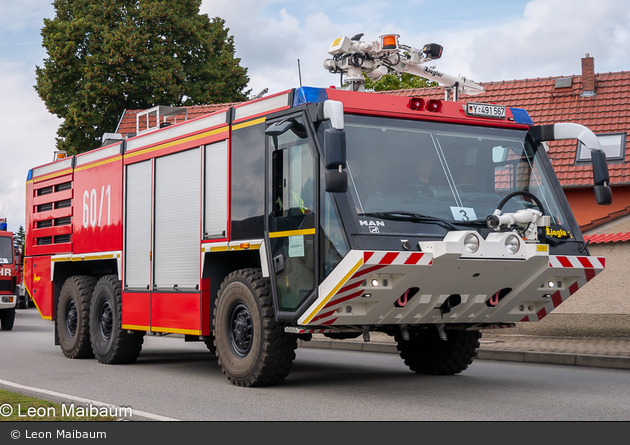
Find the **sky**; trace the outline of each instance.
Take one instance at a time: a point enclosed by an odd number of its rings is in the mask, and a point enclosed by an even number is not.
[[[443,72],[480,82],[576,75],[581,74],[581,59],[587,53],[594,57],[596,73],[630,71],[630,0],[476,0],[414,0],[347,2],[322,0],[203,0],[200,13],[223,18],[235,43],[236,55],[248,72],[252,96],[267,88],[269,94],[299,86],[298,59],[303,86],[323,87],[339,84],[339,76],[328,73],[323,67],[329,46],[335,38],[363,33],[363,41],[377,40],[381,34],[395,33],[400,35],[400,43],[419,48],[428,43],[438,43],[444,47],[442,58],[430,63]],[[51,0],[0,0],[0,120],[5,123],[0,140],[0,218],[8,218],[8,230],[15,231],[25,224],[25,182],[29,169],[52,161],[59,118],[49,113],[35,91],[35,66],[42,66],[47,55],[41,44],[41,30],[44,18],[55,18]]]

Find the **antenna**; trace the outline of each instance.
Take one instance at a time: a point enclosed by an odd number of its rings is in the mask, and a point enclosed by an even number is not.
[[[302,87],[302,79],[301,74],[300,61],[301,60],[297,59],[298,71],[300,87]]]

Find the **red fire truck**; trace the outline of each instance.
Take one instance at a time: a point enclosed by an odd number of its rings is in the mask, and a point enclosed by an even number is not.
[[[477,354],[481,329],[539,321],[604,268],[604,258],[591,257],[544,148],[543,141],[576,138],[592,149],[596,196],[601,204],[611,203],[606,160],[595,134],[576,123],[536,127],[525,110],[502,105],[402,97],[362,92],[362,73],[375,78],[390,69],[417,73],[446,84],[449,99],[483,90],[477,84],[418,66],[439,56],[442,47],[432,44],[418,50],[398,44],[397,37],[385,36],[374,43],[342,38],[334,41],[326,68],[346,76],[348,89],[299,87],[186,120],[186,110],[160,106],[137,114],[136,136],[109,135],[101,148],[31,169],[27,182],[25,283],[43,318],[55,321],[56,342],[68,358],[94,357],[106,364],[134,362],[140,353],[146,332],[182,334],[186,341],[204,341],[231,382],[244,386],[274,385],[284,380],[292,366],[298,339],[308,340],[315,332],[333,338],[369,337],[372,331],[394,335],[401,356],[412,371],[424,374],[452,374],[464,371]],[[164,119],[164,115],[184,114],[177,122]]]
[[[20,276],[19,263],[17,255],[18,251],[14,248],[13,233],[6,231],[6,226],[0,223],[0,323],[2,330],[13,330],[16,308],[18,302],[17,287],[18,281]]]

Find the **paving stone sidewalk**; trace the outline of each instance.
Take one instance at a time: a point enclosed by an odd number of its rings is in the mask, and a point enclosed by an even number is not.
[[[477,358],[483,360],[501,360],[532,363],[542,363],[581,366],[590,366],[606,368],[630,369],[630,337],[603,337],[599,336],[577,337],[554,335],[540,335],[509,333],[502,332],[509,330],[499,329],[495,330],[484,330]],[[346,340],[332,340],[320,334],[314,335],[312,340],[308,342],[299,341],[300,347],[310,347],[373,352],[398,353],[393,337],[380,333],[370,333],[370,342],[364,342],[362,337]]]

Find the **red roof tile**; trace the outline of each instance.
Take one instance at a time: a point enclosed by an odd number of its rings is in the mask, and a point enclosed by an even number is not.
[[[555,89],[556,77],[481,83],[485,90],[482,94],[475,96],[461,96],[460,101],[492,102],[527,110],[529,114],[537,125],[565,122],[575,122],[586,126],[596,133],[605,133],[630,132],[630,71],[596,74],[596,95],[591,97],[582,97],[582,76],[572,76],[571,87]],[[592,186],[592,173],[590,165],[575,165],[577,143],[573,141],[556,141],[549,143],[549,156],[563,187]],[[626,150],[624,162],[609,162],[610,185],[630,184],[630,150]],[[439,99],[444,97],[444,87],[401,90],[382,93],[402,96],[414,96]],[[626,149],[630,143],[630,137],[626,137]]]
[[[609,234],[585,235],[583,239],[591,244],[602,243],[621,242],[630,241],[630,231],[625,233]]]

